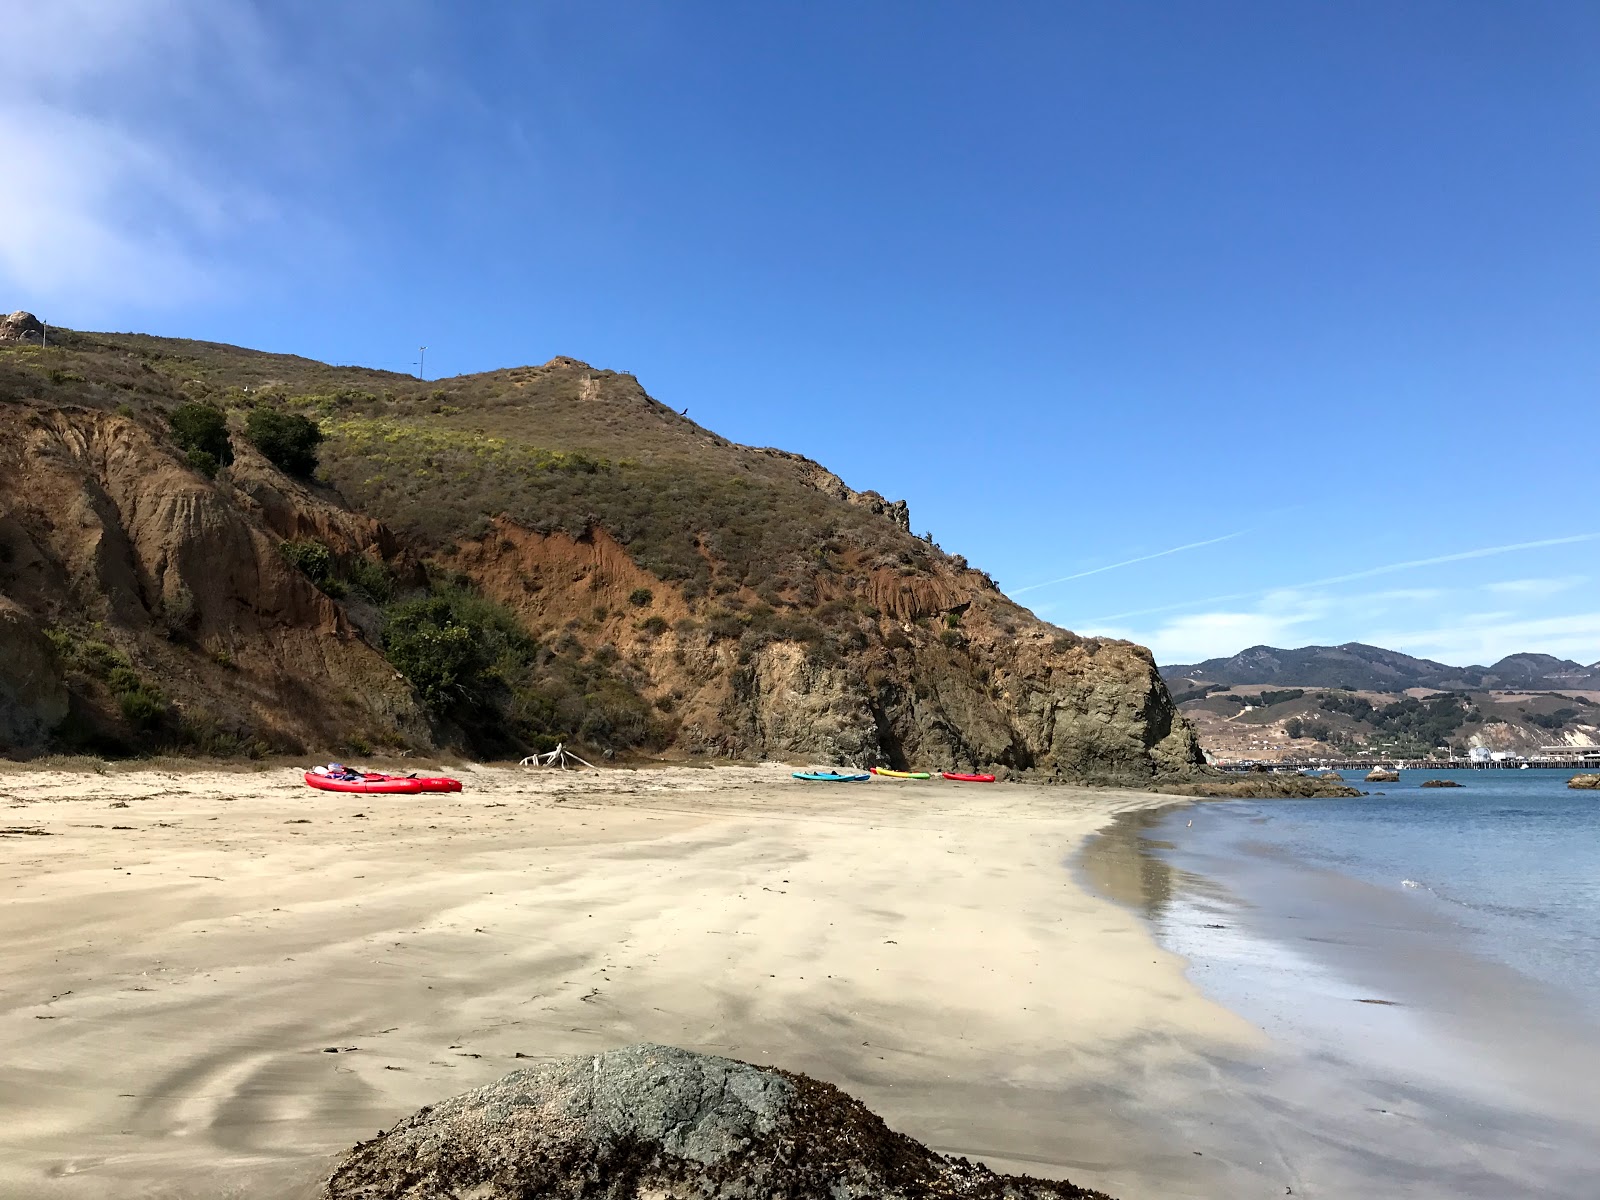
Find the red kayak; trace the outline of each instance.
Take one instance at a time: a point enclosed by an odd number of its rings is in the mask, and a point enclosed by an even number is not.
[[[305,783],[314,788],[331,792],[373,794],[416,794],[424,791],[422,781],[414,778],[375,778],[368,777],[358,780],[347,780],[306,771],[304,775]]]
[[[942,772],[942,777],[947,780],[968,782],[991,783],[996,782],[996,777],[992,774],[978,774],[947,772]]]
[[[372,781],[403,781],[410,780],[419,783],[423,792],[458,792],[462,790],[461,781],[448,777],[397,776],[370,772],[365,774],[365,779]]]

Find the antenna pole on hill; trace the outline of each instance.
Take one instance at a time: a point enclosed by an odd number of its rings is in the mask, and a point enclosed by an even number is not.
[[[425,353],[427,346],[419,346],[418,376],[419,380],[425,380]]]

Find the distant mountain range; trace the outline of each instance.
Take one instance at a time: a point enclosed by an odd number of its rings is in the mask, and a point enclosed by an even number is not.
[[[1175,694],[1204,684],[1237,685],[1274,685],[1396,692],[1415,687],[1458,690],[1501,689],[1600,689],[1600,661],[1587,666],[1541,653],[1512,654],[1489,666],[1458,667],[1352,641],[1338,646],[1310,646],[1294,649],[1254,646],[1228,658],[1213,658],[1197,664],[1164,666],[1159,669]]]

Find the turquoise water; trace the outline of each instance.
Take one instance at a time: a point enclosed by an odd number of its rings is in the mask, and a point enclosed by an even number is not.
[[[1461,789],[1423,789],[1428,772],[1403,772],[1399,784],[1366,784],[1359,772],[1345,773],[1352,785],[1374,793],[1362,798],[1218,805],[1187,811],[1185,854],[1245,851],[1254,857],[1330,870],[1394,892],[1457,931],[1468,949],[1561,991],[1572,1000],[1600,1014],[1600,793],[1566,788],[1573,771],[1494,770],[1436,774],[1463,783]]]

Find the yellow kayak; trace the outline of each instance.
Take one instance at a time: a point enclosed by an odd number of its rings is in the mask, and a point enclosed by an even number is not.
[[[907,772],[876,768],[869,768],[872,774],[888,778],[920,780],[927,780],[932,777],[928,772]]]

